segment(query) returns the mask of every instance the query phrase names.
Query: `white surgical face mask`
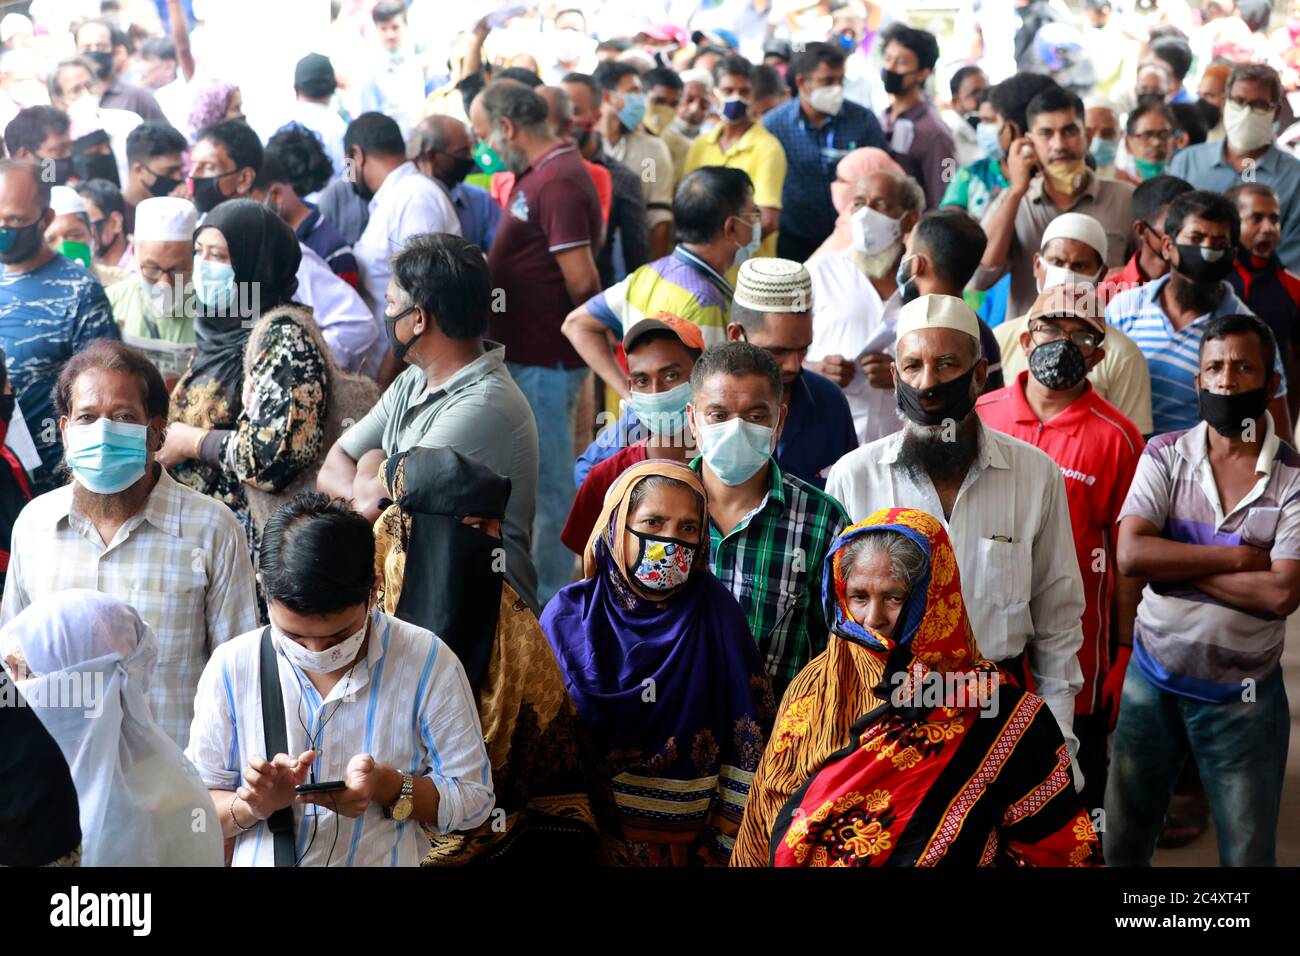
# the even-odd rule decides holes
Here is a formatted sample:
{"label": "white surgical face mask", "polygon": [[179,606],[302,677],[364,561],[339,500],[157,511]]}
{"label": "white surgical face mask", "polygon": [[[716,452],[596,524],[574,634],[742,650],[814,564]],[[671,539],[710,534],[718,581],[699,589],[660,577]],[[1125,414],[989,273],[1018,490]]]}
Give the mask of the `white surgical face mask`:
{"label": "white surgical face mask", "polygon": [[808,98],[809,105],[818,112],[830,115],[837,115],[841,110],[845,97],[843,85],[835,85],[815,88],[809,93]]}
{"label": "white surgical face mask", "polygon": [[1272,142],[1274,135],[1274,114],[1272,110],[1261,111],[1237,105],[1230,100],[1224,103],[1223,120],[1226,138],[1230,147],[1238,152],[1248,152],[1265,146]]}
{"label": "white surgical face mask", "polygon": [[850,222],[854,246],[861,252],[869,255],[879,253],[886,249],[901,237],[900,222],[868,206],[864,206],[852,214]]}
{"label": "white surgical face mask", "polygon": [[370,617],[368,614],[360,629],[348,638],[322,651],[313,652],[281,633],[272,624],[272,633],[275,642],[289,660],[304,671],[321,674],[334,672],[353,663],[364,641]]}
{"label": "white surgical face mask", "polygon": [[1097,277],[1078,273],[1063,267],[1055,266],[1044,263],[1045,273],[1043,280],[1037,284],[1039,293],[1054,287],[1064,285],[1093,285],[1098,281]]}

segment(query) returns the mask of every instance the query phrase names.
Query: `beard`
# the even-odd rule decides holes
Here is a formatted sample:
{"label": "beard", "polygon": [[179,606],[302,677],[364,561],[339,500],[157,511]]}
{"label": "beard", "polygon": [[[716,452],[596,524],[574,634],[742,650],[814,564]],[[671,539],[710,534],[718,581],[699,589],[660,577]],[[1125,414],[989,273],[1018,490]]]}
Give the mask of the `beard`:
{"label": "beard", "polygon": [[155,485],[162,466],[153,461],[153,450],[149,455],[151,465],[140,479],[122,491],[111,494],[97,494],[87,489],[79,482],[72,478],[74,509],[96,524],[111,522],[121,524],[138,512],[144,505]]}
{"label": "beard", "polygon": [[901,240],[897,240],[889,246],[877,253],[871,254],[862,252],[856,248],[851,249],[854,261],[860,270],[870,278],[879,279],[896,270],[899,261],[904,250],[904,245]]}
{"label": "beard", "polygon": [[954,481],[964,478],[979,453],[979,424],[977,416],[973,412],[958,424],[954,435],[945,426],[925,426],[904,418],[903,438],[898,461],[905,467],[918,469],[937,481]]}
{"label": "beard", "polygon": [[1188,280],[1171,268],[1176,278],[1185,280],[1180,282],[1174,282],[1172,290],[1175,301],[1184,308],[1200,313],[1212,312],[1219,303],[1222,285]]}

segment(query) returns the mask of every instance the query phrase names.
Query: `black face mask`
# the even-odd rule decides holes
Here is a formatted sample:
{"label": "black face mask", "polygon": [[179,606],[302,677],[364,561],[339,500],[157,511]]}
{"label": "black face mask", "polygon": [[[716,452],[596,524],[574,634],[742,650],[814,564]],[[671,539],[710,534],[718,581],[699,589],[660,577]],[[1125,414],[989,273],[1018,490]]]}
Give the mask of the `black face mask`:
{"label": "black face mask", "polygon": [[[919,390],[909,385],[900,376],[895,383],[897,406],[911,421],[921,425],[938,426],[949,420],[959,422],[964,421],[974,408],[975,400],[970,394],[972,381],[976,366],[972,366],[967,372],[955,379],[924,390]],[[937,413],[930,413],[922,406],[922,399],[936,399],[942,401],[942,407]]]}
{"label": "black face mask", "polygon": [[361,200],[367,203],[374,197],[375,193],[366,183],[362,171],[361,165],[358,161],[351,164],[350,172],[352,177],[351,185],[354,192]]}
{"label": "black face mask", "polygon": [[153,184],[148,187],[151,196],[156,197],[162,197],[167,196],[185,181],[182,179],[169,177],[147,170],[155,177]]}
{"label": "black face mask", "polygon": [[45,219],[43,215],[36,222],[20,227],[5,227],[0,229],[0,263],[13,264],[27,261],[34,257],[44,241]]}
{"label": "black face mask", "polygon": [[908,72],[898,72],[882,68],[881,73],[882,80],[886,93],[893,95],[903,92],[904,83],[904,79],[912,73]]}
{"label": "black face mask", "polygon": [[112,155],[83,153],[72,156],[72,163],[73,171],[80,182],[85,182],[91,179],[103,179],[120,186],[116,161]]}
{"label": "black face mask", "polygon": [[972,130],[977,130],[980,123],[980,119],[979,115],[976,111],[975,113],[968,113],[964,115],[964,120]]}
{"label": "black face mask", "polygon": [[201,214],[206,214],[222,202],[231,197],[226,196],[219,188],[219,180],[230,175],[234,175],[238,170],[228,173],[205,177],[191,177],[193,192],[192,199],[197,210]]}
{"label": "black face mask", "polygon": [[904,269],[901,263],[895,277],[899,288],[901,305],[906,305],[919,297],[920,293],[915,280],[913,267],[909,265],[904,273]]}
{"label": "black face mask", "polygon": [[52,160],[54,180],[54,185],[66,185],[73,171],[73,156],[68,156],[61,158]]}
{"label": "black face mask", "polygon": [[111,52],[95,51],[88,51],[80,55],[88,58],[96,65],[99,79],[104,80],[108,79],[112,70],[113,64],[113,56]]}
{"label": "black face mask", "polygon": [[1077,344],[1066,338],[1048,342],[1037,346],[1029,354],[1028,363],[1031,374],[1043,386],[1052,390],[1068,391],[1079,385],[1087,375],[1085,359]]}
{"label": "black face mask", "polygon": [[1258,419],[1266,411],[1270,398],[1267,388],[1261,388],[1256,390],[1226,394],[1213,393],[1205,389],[1199,391],[1199,416],[1220,434],[1226,437],[1239,437],[1245,429],[1248,422]]}
{"label": "black face mask", "polygon": [[1218,250],[1191,244],[1175,243],[1178,254],[1178,264],[1171,267],[1193,282],[1212,284],[1216,286],[1232,272],[1235,256],[1233,248]]}
{"label": "black face mask", "polygon": [[396,326],[399,320],[415,310],[416,306],[411,307],[394,316],[384,315],[385,328],[389,346],[394,356],[399,362],[403,362],[408,351],[419,338],[420,334],[415,335],[406,342],[400,341],[397,335]]}
{"label": "black face mask", "polygon": [[478,166],[473,157],[456,157],[445,181],[451,188],[459,184]]}
{"label": "black face mask", "polygon": [[15,407],[16,397],[14,394],[0,394],[0,422],[7,426],[10,422]]}

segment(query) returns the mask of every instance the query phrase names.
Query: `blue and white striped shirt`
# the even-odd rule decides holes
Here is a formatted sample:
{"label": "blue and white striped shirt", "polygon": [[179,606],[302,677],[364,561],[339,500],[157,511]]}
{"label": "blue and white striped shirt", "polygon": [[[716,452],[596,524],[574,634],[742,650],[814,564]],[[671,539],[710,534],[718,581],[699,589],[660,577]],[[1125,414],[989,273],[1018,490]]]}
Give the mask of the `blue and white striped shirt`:
{"label": "blue and white striped shirt", "polygon": [[[1223,297],[1213,311],[1197,318],[1181,330],[1175,329],[1160,304],[1159,293],[1170,277],[1166,276],[1119,293],[1111,300],[1105,311],[1106,321],[1130,336],[1147,359],[1151,380],[1152,412],[1155,434],[1187,430],[1200,423],[1198,392],[1194,377],[1199,369],[1199,348],[1205,325],[1213,318],[1240,314],[1254,315],[1226,281],[1222,283]],[[1287,386],[1281,361],[1279,356],[1275,362],[1275,369],[1282,377],[1277,395],[1285,395]]]}
{"label": "blue and white striped shirt", "polygon": [[[469,830],[481,824],[493,809],[495,796],[477,708],[459,659],[441,640],[428,631],[374,611],[366,657],[322,699],[307,677],[281,653],[277,654],[290,753],[295,756],[315,746],[321,751],[315,763],[316,781],[345,779],[347,764],[354,755],[371,753],[377,763],[432,779],[440,796],[436,831]],[[187,753],[208,789],[236,789],[252,755],[266,757],[259,685],[261,628],[216,647],[200,680]],[[339,817],[323,805],[294,805],[296,852],[302,866],[418,866],[431,845],[418,822],[388,820],[374,803],[358,818]],[[264,820],[253,829],[237,835],[232,866],[274,866],[274,841]]]}

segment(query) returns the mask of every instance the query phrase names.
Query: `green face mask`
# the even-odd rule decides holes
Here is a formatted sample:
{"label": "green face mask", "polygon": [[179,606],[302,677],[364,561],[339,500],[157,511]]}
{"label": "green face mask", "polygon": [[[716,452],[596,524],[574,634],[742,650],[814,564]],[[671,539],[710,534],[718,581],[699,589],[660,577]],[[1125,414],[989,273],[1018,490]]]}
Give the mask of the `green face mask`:
{"label": "green face mask", "polygon": [[479,141],[474,144],[471,152],[480,169],[485,173],[491,174],[506,171],[506,165],[498,153],[494,150],[484,141]]}
{"label": "green face mask", "polygon": [[1167,162],[1148,161],[1134,156],[1135,170],[1140,179],[1144,181],[1151,179],[1162,174],[1167,166]]}
{"label": "green face mask", "polygon": [[57,251],[65,257],[81,264],[85,269],[90,269],[92,264],[92,255],[90,246],[85,243],[65,240],[58,245]]}

